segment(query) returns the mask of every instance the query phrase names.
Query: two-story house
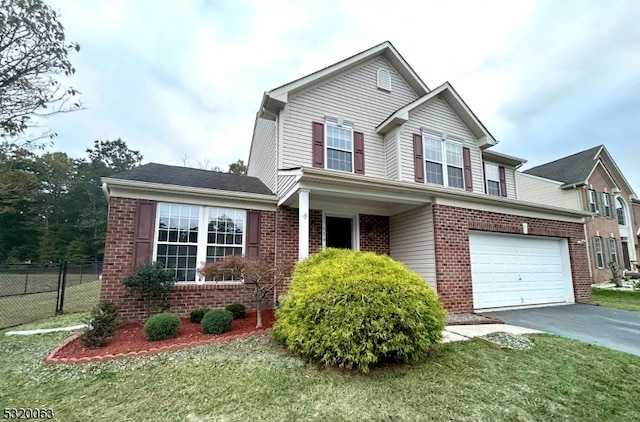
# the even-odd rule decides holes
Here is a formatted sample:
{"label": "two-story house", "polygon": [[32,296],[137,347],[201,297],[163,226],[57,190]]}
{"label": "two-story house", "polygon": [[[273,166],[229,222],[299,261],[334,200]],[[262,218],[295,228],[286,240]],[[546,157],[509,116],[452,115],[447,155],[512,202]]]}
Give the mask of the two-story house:
{"label": "two-story house", "polygon": [[520,199],[587,211],[593,214],[588,220],[585,227],[591,276],[594,283],[609,280],[613,277],[608,263],[615,262],[620,269],[635,270],[638,263],[638,235],[640,235],[640,215],[637,209],[637,198],[633,190],[605,147],[601,145],[532,168],[516,174],[518,199]]}
{"label": "two-story house", "polygon": [[179,280],[173,302],[174,310],[184,314],[196,306],[215,306],[248,299],[248,292],[240,281],[212,283],[199,279],[195,269],[205,261],[236,254],[267,258],[281,264],[303,259],[324,247],[342,247],[387,254],[420,274],[437,292],[449,311],[584,301],[591,297],[584,223],[590,212],[517,200],[515,173],[525,160],[491,150],[498,143],[448,82],[431,90],[388,41],[334,64],[264,93],[256,117],[246,177],[185,168],[149,164],[102,180],[110,203],[102,293],[102,298],[115,301],[128,319],[142,317],[140,304],[125,296],[119,280],[143,259],[157,260],[174,269]]}

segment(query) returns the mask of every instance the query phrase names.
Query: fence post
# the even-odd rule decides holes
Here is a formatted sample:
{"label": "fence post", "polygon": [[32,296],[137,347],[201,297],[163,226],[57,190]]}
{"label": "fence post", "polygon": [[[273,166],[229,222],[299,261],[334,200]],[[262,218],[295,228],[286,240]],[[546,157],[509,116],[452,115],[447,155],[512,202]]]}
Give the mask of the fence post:
{"label": "fence post", "polygon": [[28,286],[29,268],[29,266],[27,266],[26,268],[25,281],[25,285],[24,292],[25,296],[27,294]]}
{"label": "fence post", "polygon": [[66,285],[67,267],[67,261],[63,261],[60,265],[59,275],[58,280],[58,296],[56,308],[56,314],[62,314],[64,309],[64,298]]}

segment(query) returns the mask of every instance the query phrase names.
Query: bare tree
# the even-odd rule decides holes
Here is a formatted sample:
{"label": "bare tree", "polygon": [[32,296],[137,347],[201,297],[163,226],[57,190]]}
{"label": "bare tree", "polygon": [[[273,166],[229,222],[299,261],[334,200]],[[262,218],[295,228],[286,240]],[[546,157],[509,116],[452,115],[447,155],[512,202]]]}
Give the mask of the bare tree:
{"label": "bare tree", "polygon": [[235,279],[239,279],[243,280],[245,284],[249,284],[253,287],[252,298],[257,314],[256,328],[262,328],[262,302],[270,291],[285,281],[287,274],[288,267],[280,268],[263,259],[252,259],[236,255],[232,255],[218,261],[207,263],[197,271],[207,279],[224,280]]}

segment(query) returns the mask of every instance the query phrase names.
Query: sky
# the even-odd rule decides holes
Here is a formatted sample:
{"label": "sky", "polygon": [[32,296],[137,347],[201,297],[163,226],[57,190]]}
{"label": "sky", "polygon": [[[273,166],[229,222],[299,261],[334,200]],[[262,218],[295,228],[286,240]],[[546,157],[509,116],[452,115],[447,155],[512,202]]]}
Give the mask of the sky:
{"label": "sky", "polygon": [[604,144],[635,191],[640,196],[640,1],[430,1],[326,0],[320,1],[158,0],[46,0],[60,15],[68,40],[80,43],[81,51],[70,56],[77,72],[66,82],[80,91],[84,110],[51,117],[44,123],[58,134],[52,149],[80,158],[96,139],[124,139],[130,148],[141,151],[146,162],[206,168],[218,166],[226,170],[229,163],[248,158],[254,121],[263,92],[285,84],[389,39],[430,89],[448,80],[500,144],[492,149],[529,160],[524,169]]}

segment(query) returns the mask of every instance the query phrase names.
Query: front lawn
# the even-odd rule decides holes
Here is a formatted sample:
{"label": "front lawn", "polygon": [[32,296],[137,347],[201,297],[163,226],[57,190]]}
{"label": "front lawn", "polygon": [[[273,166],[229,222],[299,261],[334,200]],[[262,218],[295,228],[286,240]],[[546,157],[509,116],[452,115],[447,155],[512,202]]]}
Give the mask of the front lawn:
{"label": "front lawn", "polygon": [[476,341],[442,345],[430,358],[419,364],[377,369],[365,376],[336,370],[320,370],[289,355],[267,335],[175,352],[108,362],[71,366],[45,364],[41,358],[69,334],[57,333],[33,336],[6,336],[0,331],[0,403],[2,408],[52,408],[58,421],[166,421],[288,421],[311,420],[346,421],[393,421],[566,420],[640,420],[637,381],[640,377],[640,357],[549,335],[534,336],[536,347],[527,351],[500,350]]}
{"label": "front lawn", "polygon": [[627,292],[623,291],[609,290],[594,288],[592,290],[592,304],[602,306],[620,309],[623,310],[635,311],[640,312],[640,291]]}

